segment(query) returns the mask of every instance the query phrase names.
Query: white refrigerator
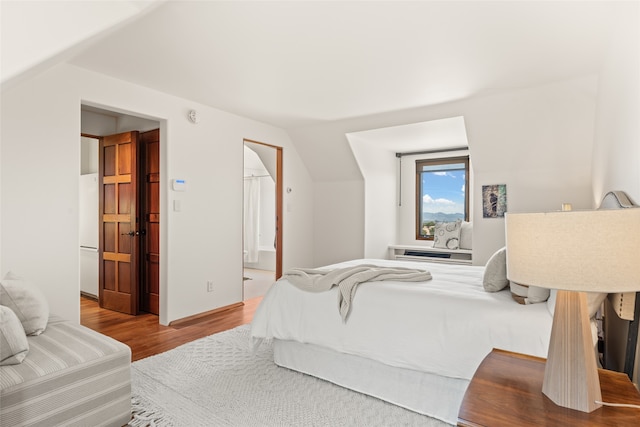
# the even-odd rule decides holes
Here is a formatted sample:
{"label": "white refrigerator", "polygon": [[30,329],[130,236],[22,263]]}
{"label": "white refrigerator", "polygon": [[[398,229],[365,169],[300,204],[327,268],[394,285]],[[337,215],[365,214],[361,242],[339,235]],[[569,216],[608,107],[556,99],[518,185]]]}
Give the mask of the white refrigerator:
{"label": "white refrigerator", "polygon": [[98,270],[99,264],[98,255],[99,209],[98,174],[94,173],[90,174],[80,175],[79,216],[80,252],[80,283],[82,292],[98,297]]}

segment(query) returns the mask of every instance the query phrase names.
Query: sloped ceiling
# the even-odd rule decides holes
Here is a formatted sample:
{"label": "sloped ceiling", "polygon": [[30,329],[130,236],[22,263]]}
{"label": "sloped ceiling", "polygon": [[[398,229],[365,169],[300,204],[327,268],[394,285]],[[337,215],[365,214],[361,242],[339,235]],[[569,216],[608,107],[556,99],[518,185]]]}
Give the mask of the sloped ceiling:
{"label": "sloped ceiling", "polygon": [[22,81],[40,71],[72,57],[77,53],[88,47],[101,36],[105,36],[148,12],[161,3],[157,0],[86,1],[29,1],[3,0],[0,4],[1,34],[0,40],[1,48],[0,74],[3,89],[16,81]]}
{"label": "sloped ceiling", "polygon": [[[637,1],[203,1],[103,1],[81,2],[55,0],[46,2],[2,1],[2,81],[4,90],[7,70],[27,76],[61,61],[287,129],[314,179],[328,180],[358,179],[359,175],[344,133],[372,128],[349,128],[336,138],[337,123],[355,119],[381,117],[468,98],[524,88],[599,72],[611,29],[621,14],[638,13]],[[409,123],[384,119],[379,127]]]}
{"label": "sloped ceiling", "polygon": [[420,147],[428,147],[428,150],[447,150],[468,148],[468,143],[463,116],[443,119],[375,129],[349,133],[347,137],[351,144],[358,143],[365,143],[368,147],[387,150],[392,154],[399,153],[407,154],[420,150]]}
{"label": "sloped ceiling", "polygon": [[360,1],[274,2],[168,1],[93,43],[69,61],[73,64],[285,128],[292,128],[437,104],[481,94],[514,89],[597,72],[607,40],[607,33],[614,17],[616,2],[441,1],[378,2]]}

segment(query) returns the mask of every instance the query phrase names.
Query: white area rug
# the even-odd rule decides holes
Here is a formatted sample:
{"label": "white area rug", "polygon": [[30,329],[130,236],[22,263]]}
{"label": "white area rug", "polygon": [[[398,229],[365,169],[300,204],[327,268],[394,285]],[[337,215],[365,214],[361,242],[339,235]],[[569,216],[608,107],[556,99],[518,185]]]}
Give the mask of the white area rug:
{"label": "white area rug", "polygon": [[137,426],[324,426],[446,426],[442,422],[306,375],[275,366],[270,345],[262,345],[255,354],[250,350],[249,324],[234,329],[197,340],[167,352],[132,363],[132,391],[135,415],[130,425]]}

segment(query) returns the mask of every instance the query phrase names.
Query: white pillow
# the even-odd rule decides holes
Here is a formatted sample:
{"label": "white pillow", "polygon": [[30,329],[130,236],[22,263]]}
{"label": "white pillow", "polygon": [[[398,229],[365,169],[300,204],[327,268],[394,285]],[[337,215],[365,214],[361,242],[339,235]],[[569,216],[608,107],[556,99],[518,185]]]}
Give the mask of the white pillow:
{"label": "white pillow", "polygon": [[509,282],[511,294],[514,300],[520,304],[533,304],[547,301],[550,295],[550,290],[546,288],[540,288],[542,287],[523,285],[511,281]]}
{"label": "white pillow", "polygon": [[607,293],[589,292],[585,292],[587,296],[587,305],[589,313],[590,318],[594,318],[597,312],[606,298],[608,294]]}
{"label": "white pillow", "polygon": [[459,248],[461,221],[458,220],[454,222],[440,222],[435,224],[434,231],[434,243],[433,247],[436,248],[450,249],[454,250]]}
{"label": "white pillow", "polygon": [[20,321],[14,312],[8,307],[0,305],[0,365],[12,365],[21,363],[27,355],[29,348],[27,337]]}
{"label": "white pillow", "polygon": [[[589,292],[585,292],[587,299],[587,306],[589,314],[590,319],[594,318],[601,305],[604,301],[608,294],[607,293]],[[554,316],[557,293],[558,290],[552,289],[550,293],[550,297],[547,301],[547,306],[550,314]]]}
{"label": "white pillow", "polygon": [[22,280],[3,279],[0,283],[0,305],[7,306],[14,312],[22,324],[26,335],[40,335],[46,328],[49,316],[49,309],[48,304],[44,295],[39,289],[29,283]]}
{"label": "white pillow", "polygon": [[485,267],[485,270],[483,276],[483,286],[485,291],[490,292],[497,292],[502,290],[509,284],[509,280],[507,279],[506,260],[506,247],[503,247],[494,253],[488,261]]}
{"label": "white pillow", "polygon": [[555,307],[557,295],[557,289],[551,289],[550,291],[550,295],[547,301],[547,306],[549,313],[553,316],[555,311]]}
{"label": "white pillow", "polygon": [[463,221],[461,225],[460,234],[459,248],[461,249],[472,250],[472,239],[473,227],[471,222]]}

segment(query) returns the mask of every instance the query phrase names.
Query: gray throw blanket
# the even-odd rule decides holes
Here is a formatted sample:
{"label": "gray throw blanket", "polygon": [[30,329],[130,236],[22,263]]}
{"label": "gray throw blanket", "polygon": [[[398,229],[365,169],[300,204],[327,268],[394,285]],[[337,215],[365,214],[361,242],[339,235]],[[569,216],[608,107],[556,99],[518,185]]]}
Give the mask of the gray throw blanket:
{"label": "gray throw blanket", "polygon": [[426,270],[411,269],[400,267],[389,268],[366,264],[331,270],[296,268],[289,270],[283,275],[283,279],[287,279],[294,285],[303,290],[313,292],[320,292],[327,291],[337,285],[339,289],[339,311],[343,321],[347,319],[357,286],[361,283],[366,282],[390,280],[408,282],[418,282],[430,280],[432,275]]}

